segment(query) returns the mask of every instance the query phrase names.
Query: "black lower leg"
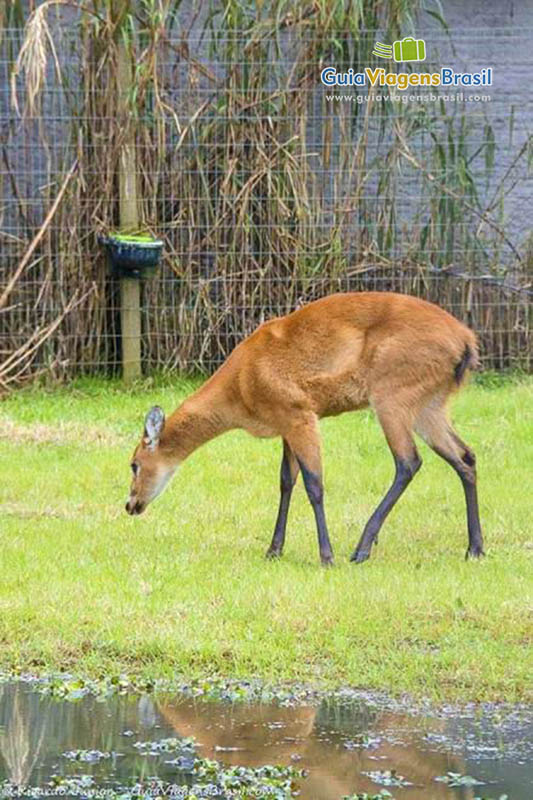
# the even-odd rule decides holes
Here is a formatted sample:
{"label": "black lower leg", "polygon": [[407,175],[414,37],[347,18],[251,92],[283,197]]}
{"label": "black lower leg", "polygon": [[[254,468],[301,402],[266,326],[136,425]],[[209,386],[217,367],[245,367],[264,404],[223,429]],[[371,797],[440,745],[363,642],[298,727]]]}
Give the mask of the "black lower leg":
{"label": "black lower leg", "polygon": [[450,455],[434,447],[435,452],[451,465],[461,479],[466,501],[468,536],[468,547],[465,558],[474,557],[480,557],[484,555],[482,534],[479,513],[477,490],[476,461],[474,453],[468,447],[452,430],[452,437],[461,449],[461,456]]}
{"label": "black lower leg", "polygon": [[377,539],[378,534],[387,516],[420,467],[422,462],[416,451],[409,460],[401,459],[395,455],[394,457],[396,470],[394,481],[383,499],[367,522],[360,540],[350,560],[360,564],[368,558],[373,544]]}
{"label": "black lower leg", "polygon": [[456,440],[463,448],[460,461],[450,460],[450,463],[461,479],[465,496],[467,513],[468,547],[465,558],[474,557],[484,556],[483,540],[479,515],[477,488],[476,462],[474,453],[455,435]]}
{"label": "black lower leg", "polygon": [[299,460],[300,467],[302,474],[307,494],[314,512],[316,523],[318,536],[320,556],[321,560],[324,565],[329,565],[333,563],[333,554],[326,523],[323,497],[324,493],[322,480],[320,476],[308,470],[303,463]]}
{"label": "black lower leg", "polygon": [[284,441],[284,449],[280,474],[280,502],[272,541],[266,555],[270,558],[275,558],[281,555],[284,545],[288,513],[293,488],[297,477],[291,468],[291,462],[294,458],[287,444]]}
{"label": "black lower leg", "polygon": [[465,495],[467,510],[468,540],[468,548],[466,554],[466,558],[472,557],[476,558],[484,555],[483,540],[479,516],[479,512],[476,483],[462,477],[462,481]]}

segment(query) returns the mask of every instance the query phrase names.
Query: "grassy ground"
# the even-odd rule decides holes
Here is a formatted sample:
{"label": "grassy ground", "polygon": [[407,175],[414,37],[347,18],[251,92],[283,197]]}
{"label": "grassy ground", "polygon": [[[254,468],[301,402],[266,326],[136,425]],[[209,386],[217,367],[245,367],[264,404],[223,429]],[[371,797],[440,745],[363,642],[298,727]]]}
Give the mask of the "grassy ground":
{"label": "grassy ground", "polygon": [[371,561],[358,567],[347,560],[369,514],[390,482],[393,464],[371,413],[351,414],[323,422],[327,511],[338,566],[328,571],[320,568],[312,514],[300,482],[295,490],[284,558],[276,564],[262,559],[272,533],[278,498],[279,441],[258,441],[240,432],[230,433],[205,446],[186,462],[165,494],[140,518],[129,518],[123,510],[129,479],[129,460],[147,407],[158,401],[169,412],[193,387],[183,382],[165,386],[146,385],[130,392],[105,382],[86,382],[58,391],[27,390],[11,396],[0,405],[0,566],[0,666],[46,670],[61,667],[87,674],[122,671],[166,678],[178,671],[190,675],[258,676],[275,681],[290,679],[381,688],[441,698],[531,699],[533,695],[533,532],[531,528],[531,491],[533,471],[533,380],[502,381],[487,379],[466,389],[455,401],[454,416],[459,431],[478,453],[481,508],[488,554],[484,562],[464,562],[466,531],[461,485],[451,469],[421,444],[425,465],[387,522]]}

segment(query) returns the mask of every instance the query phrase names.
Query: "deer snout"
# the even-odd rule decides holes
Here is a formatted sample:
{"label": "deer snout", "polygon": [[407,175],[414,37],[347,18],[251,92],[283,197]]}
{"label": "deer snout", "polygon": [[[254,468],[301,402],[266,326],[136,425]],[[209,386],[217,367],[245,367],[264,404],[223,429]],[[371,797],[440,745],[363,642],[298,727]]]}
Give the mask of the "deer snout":
{"label": "deer snout", "polygon": [[142,513],[145,509],[145,505],[141,501],[134,499],[130,498],[126,504],[125,507],[126,512],[131,515],[138,515]]}

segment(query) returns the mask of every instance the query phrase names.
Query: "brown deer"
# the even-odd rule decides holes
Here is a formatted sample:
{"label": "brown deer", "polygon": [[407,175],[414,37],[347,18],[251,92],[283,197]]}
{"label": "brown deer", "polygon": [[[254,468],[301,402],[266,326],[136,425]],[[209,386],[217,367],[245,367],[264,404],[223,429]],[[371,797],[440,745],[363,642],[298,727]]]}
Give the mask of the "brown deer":
{"label": "brown deer", "polygon": [[287,315],[265,323],[236,347],[216,373],[166,420],[162,409],[154,406],[146,416],[144,433],[131,462],[133,477],[126,511],[138,515],[163,490],[181,462],[201,445],[230,429],[243,428],[256,437],[281,437],[283,441],[280,502],[273,538],[266,556],[277,557],[282,554],[291,493],[300,470],[315,517],[322,564],[332,564],[333,558],[324,509],[319,418],[370,407],[375,410],[396,464],[394,481],[368,521],[351,560],[359,563],[365,561],[389,512],[421,466],[413,434],[418,433],[460,476],[466,499],[468,534],[467,556],[483,556],[483,542],[479,518],[474,454],[453,430],[446,412],[447,399],[462,383],[466,372],[478,364],[476,337],[472,331],[436,305],[402,294],[372,292],[336,294],[313,302]]}

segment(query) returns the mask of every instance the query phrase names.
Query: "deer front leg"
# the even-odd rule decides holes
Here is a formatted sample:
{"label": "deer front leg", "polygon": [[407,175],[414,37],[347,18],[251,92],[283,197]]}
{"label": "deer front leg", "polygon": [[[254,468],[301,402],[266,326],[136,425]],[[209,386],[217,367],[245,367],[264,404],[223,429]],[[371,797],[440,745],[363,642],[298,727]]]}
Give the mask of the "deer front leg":
{"label": "deer front leg", "polygon": [[311,413],[306,419],[292,426],[285,438],[295,456],[301,470],[306,491],[314,513],[317,529],[320,556],[322,564],[327,566],[333,564],[333,553],[328,532],[324,508],[324,496],[319,429],[317,416]]}
{"label": "deer front leg", "polygon": [[276,558],[281,556],[285,540],[286,526],[292,491],[300,469],[298,462],[285,438],[283,441],[283,455],[280,473],[280,500],[277,519],[271,544],[266,554],[266,558]]}

